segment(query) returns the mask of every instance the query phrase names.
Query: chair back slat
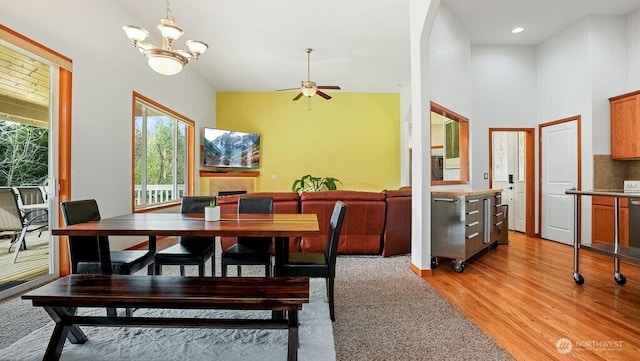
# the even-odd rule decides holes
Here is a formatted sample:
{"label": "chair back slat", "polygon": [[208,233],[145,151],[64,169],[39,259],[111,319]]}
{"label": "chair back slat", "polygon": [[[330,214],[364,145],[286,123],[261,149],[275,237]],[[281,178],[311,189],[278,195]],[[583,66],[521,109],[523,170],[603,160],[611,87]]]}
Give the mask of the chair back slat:
{"label": "chair back slat", "polygon": [[272,214],[273,212],[273,197],[240,197],[238,200],[238,213],[249,213]]}
{"label": "chair back slat", "polygon": [[[77,267],[80,262],[100,262],[98,239],[96,236],[68,236],[69,252],[72,270],[72,273],[77,273]],[[89,199],[85,200],[71,201],[61,203],[61,208],[64,220],[66,225],[70,225],[92,221],[97,221],[101,219],[97,203],[94,199]]]}
{"label": "chair back slat", "polygon": [[0,188],[0,231],[20,232],[23,227],[23,220],[19,210],[16,198],[16,195],[11,188]]}
{"label": "chair back slat", "polygon": [[[181,203],[181,213],[184,214],[192,213],[193,214],[204,214],[205,210],[204,209],[205,207],[210,206],[211,202],[216,200],[216,196],[183,196]],[[197,242],[201,242],[206,239],[209,240],[213,237],[180,236],[179,241],[181,243],[190,242],[192,241]]]}
{"label": "chair back slat", "polygon": [[331,276],[335,276],[335,268],[338,246],[342,227],[346,213],[347,205],[341,201],[337,201],[334,206],[334,207],[329,224],[329,238],[326,245],[326,256],[329,263],[330,269],[329,271]]}
{"label": "chair back slat", "polygon": [[[238,200],[238,214],[246,213],[250,214],[252,213],[259,214],[273,214],[273,197],[240,197]],[[241,244],[249,245],[252,247],[265,247],[267,252],[272,242],[272,237],[237,237],[237,242]]]}
{"label": "chair back slat", "polygon": [[211,202],[216,200],[216,196],[183,196],[181,204],[181,213],[184,214],[190,213],[197,214],[204,214],[204,208],[209,206]]}
{"label": "chair back slat", "polygon": [[[41,204],[45,203],[41,188],[39,187],[16,187],[18,196],[18,203],[24,205]],[[44,209],[39,210],[32,210],[27,216],[26,221],[30,221],[37,218],[41,219],[42,221],[46,221],[48,217],[48,211]]]}

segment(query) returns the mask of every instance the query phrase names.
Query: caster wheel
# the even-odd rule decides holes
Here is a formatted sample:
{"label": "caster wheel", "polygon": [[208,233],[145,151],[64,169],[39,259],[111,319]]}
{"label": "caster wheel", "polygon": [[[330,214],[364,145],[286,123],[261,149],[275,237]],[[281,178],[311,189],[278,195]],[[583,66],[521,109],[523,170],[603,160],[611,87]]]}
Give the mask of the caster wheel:
{"label": "caster wheel", "polygon": [[435,269],[436,268],[438,264],[437,257],[432,257],[431,260],[431,269]]}
{"label": "caster wheel", "polygon": [[574,282],[579,285],[585,284],[584,283],[584,279],[582,275],[578,274],[574,274]]}
{"label": "caster wheel", "polygon": [[617,284],[622,285],[626,284],[626,280],[627,281],[625,276],[621,274],[617,274],[619,275],[614,275],[614,278]]}
{"label": "caster wheel", "polygon": [[493,243],[489,246],[493,249],[496,249],[498,247],[498,243],[496,242]]}
{"label": "caster wheel", "polygon": [[462,273],[464,271],[465,267],[465,262],[463,261],[464,262],[453,261],[452,266],[453,270],[458,273]]}

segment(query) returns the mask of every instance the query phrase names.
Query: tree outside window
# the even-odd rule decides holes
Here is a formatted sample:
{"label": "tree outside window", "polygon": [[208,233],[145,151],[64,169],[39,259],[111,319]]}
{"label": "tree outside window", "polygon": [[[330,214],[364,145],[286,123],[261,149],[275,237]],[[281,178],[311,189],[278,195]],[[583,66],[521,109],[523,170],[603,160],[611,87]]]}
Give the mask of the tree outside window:
{"label": "tree outside window", "polygon": [[0,118],[0,186],[8,187],[11,186],[38,186],[44,184],[48,176],[48,139],[49,133],[47,128],[42,128],[29,125],[2,120]]}

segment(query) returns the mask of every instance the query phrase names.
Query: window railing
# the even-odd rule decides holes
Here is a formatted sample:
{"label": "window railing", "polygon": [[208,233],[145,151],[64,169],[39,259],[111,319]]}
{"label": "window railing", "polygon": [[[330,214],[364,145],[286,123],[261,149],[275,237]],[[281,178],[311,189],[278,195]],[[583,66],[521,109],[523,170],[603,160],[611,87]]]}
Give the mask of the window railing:
{"label": "window railing", "polygon": [[[167,202],[179,199],[183,197],[186,193],[185,194],[186,185],[178,185],[178,194],[176,195],[173,194],[173,185],[146,185],[146,198],[148,203],[152,203],[154,204]],[[135,193],[135,206],[141,205],[142,195],[142,185],[135,185],[134,189]]]}

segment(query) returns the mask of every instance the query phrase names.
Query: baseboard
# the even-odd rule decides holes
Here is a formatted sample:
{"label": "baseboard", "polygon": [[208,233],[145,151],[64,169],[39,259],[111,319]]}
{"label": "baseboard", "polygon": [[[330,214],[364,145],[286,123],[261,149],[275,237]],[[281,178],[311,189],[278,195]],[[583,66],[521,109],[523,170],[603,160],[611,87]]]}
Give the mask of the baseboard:
{"label": "baseboard", "polygon": [[420,269],[412,263],[410,263],[410,269],[417,275],[421,277],[431,277],[433,274],[431,269]]}

